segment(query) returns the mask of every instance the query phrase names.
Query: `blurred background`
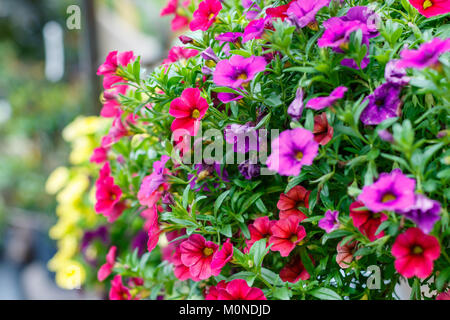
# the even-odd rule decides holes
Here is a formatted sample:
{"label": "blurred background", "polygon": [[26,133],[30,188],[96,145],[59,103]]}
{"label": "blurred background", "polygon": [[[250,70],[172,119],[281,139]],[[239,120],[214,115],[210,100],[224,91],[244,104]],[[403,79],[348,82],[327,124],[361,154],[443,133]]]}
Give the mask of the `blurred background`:
{"label": "blurred background", "polygon": [[[58,288],[54,281],[54,274],[47,270],[47,263],[56,251],[55,243],[48,236],[48,230],[56,222],[55,207],[55,197],[48,195],[44,189],[48,175],[57,167],[67,165],[70,149],[61,136],[62,129],[79,115],[98,115],[100,110],[101,83],[95,72],[111,50],[125,51],[132,50],[142,57],[142,62],[149,68],[161,62],[167,54],[168,47],[174,36],[170,31],[170,19],[160,18],[159,14],[166,1],[160,0],[0,0],[0,299],[70,299],[97,298],[74,290],[68,292]],[[77,13],[78,7],[81,15],[79,30],[73,15]]]}

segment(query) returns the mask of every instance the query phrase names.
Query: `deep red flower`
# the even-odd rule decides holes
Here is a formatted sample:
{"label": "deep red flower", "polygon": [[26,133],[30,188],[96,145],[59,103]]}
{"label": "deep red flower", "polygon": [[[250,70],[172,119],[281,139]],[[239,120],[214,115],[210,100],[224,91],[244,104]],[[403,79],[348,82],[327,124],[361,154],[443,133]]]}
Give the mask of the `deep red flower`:
{"label": "deep red flower", "polygon": [[207,300],[267,300],[262,290],[258,288],[249,287],[246,281],[242,279],[235,279],[227,283],[223,282],[219,282],[216,287],[211,287],[208,293],[205,298]]}
{"label": "deep red flower", "polygon": [[207,100],[202,97],[199,88],[187,88],[182,92],[181,97],[174,99],[171,103],[169,111],[170,115],[176,118],[171,125],[171,130],[175,131],[179,129],[183,129],[192,136],[196,135],[200,125],[200,121],[204,116],[209,107]]}
{"label": "deep red flower", "polygon": [[300,218],[300,222],[307,218],[307,217],[302,211],[298,209],[299,206],[309,208],[309,200],[310,192],[303,187],[298,185],[294,187],[285,194],[284,193],[280,195],[280,198],[277,204],[277,207],[280,211],[279,215],[280,219],[284,219],[292,215]]}
{"label": "deep red flower", "polygon": [[98,271],[97,276],[98,280],[101,282],[105,280],[111,273],[115,263],[117,252],[117,248],[116,246],[112,246],[109,250],[106,256],[106,263],[102,265]]}
{"label": "deep red flower", "polygon": [[421,14],[428,18],[434,16],[443,14],[448,13],[450,12],[450,1],[448,0],[409,0],[412,6],[416,8]]}
{"label": "deep red flower", "polygon": [[[275,223],[277,221],[270,221],[268,217],[266,216],[264,217],[260,217],[254,220],[253,224],[248,225],[248,229],[250,234],[250,240],[246,240],[247,248],[245,249],[249,250],[255,242],[264,238],[268,240],[269,240],[270,236],[272,235],[271,228]],[[267,240],[266,245],[268,245],[269,244]]]}
{"label": "deep red flower", "polygon": [[210,241],[206,241],[204,237],[198,234],[193,234],[185,241],[180,245],[181,249],[181,260],[184,265],[188,267],[192,276],[201,280],[204,280],[212,276],[216,276],[220,273],[220,269],[212,269],[211,264],[212,260],[218,248],[218,245]]}
{"label": "deep red flower", "polygon": [[415,276],[424,279],[432,274],[434,261],[440,256],[440,246],[438,241],[434,236],[428,235],[423,232],[418,228],[410,228],[398,236],[392,247],[391,253],[396,258],[395,265],[396,270],[402,275],[408,278]]}
{"label": "deep red flower", "polygon": [[305,268],[301,259],[299,255],[295,255],[281,270],[279,275],[282,280],[286,282],[296,283],[297,282],[301,279],[302,280],[306,280],[310,278],[309,274]]}
{"label": "deep red flower", "polygon": [[109,299],[112,300],[133,300],[133,298],[131,294],[129,289],[125,286],[123,285],[122,280],[122,276],[120,275],[116,275],[111,282],[111,288],[109,294]]}
{"label": "deep red flower", "polygon": [[193,20],[191,21],[190,26],[191,31],[201,30],[204,31],[208,30],[211,25],[216,21],[216,18],[222,8],[222,3],[218,0],[203,0],[199,5],[198,9],[194,12],[193,16]]}
{"label": "deep red flower", "polygon": [[382,222],[388,219],[387,215],[383,213],[375,213],[368,210],[358,210],[358,208],[366,207],[362,202],[356,201],[351,204],[349,208],[351,217],[356,228],[371,241],[374,241],[384,236],[384,231],[382,231],[376,235],[375,234],[378,228]]}
{"label": "deep red flower", "polygon": [[328,122],[326,113],[324,112],[314,117],[314,127],[313,132],[314,136],[314,140],[321,145],[325,145],[332,139],[334,132],[334,130],[332,126],[330,126]]}
{"label": "deep red flower", "polygon": [[271,227],[272,235],[269,240],[269,243],[272,244],[271,250],[280,252],[281,256],[287,257],[294,248],[298,244],[305,238],[306,234],[304,227],[300,225],[301,219],[295,216],[291,216],[289,217],[278,221]]}
{"label": "deep red flower", "polygon": [[273,19],[279,18],[283,21],[288,17],[287,12],[288,8],[290,7],[291,3],[295,1],[296,0],[292,0],[287,4],[276,7],[266,9],[266,14]]}

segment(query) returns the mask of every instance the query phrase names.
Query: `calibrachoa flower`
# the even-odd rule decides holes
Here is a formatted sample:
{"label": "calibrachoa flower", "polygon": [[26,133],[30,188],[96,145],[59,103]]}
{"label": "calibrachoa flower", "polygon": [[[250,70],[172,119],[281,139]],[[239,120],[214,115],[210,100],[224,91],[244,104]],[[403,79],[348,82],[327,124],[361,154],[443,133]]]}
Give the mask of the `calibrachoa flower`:
{"label": "calibrachoa flower", "polygon": [[238,165],[238,169],[241,174],[245,179],[250,180],[251,180],[260,176],[260,173],[261,169],[259,164],[255,163],[256,164],[250,163],[250,160],[244,160],[246,161]]}
{"label": "calibrachoa flower", "polygon": [[289,216],[291,217],[277,221],[271,228],[272,235],[269,240],[269,243],[272,244],[271,249],[273,251],[279,251],[282,257],[287,257],[295,247],[297,245],[306,237],[306,232],[304,227],[300,223],[301,219],[295,216]]}
{"label": "calibrachoa flower", "polygon": [[249,287],[246,281],[242,279],[235,279],[227,283],[220,282],[214,289],[210,288],[210,292],[213,291],[213,294],[209,294],[206,296],[206,300],[267,300],[262,290],[258,288]]}
{"label": "calibrachoa flower", "polygon": [[218,0],[204,0],[199,4],[198,8],[193,15],[193,19],[190,24],[190,29],[193,31],[200,30],[204,31],[208,30],[211,25],[215,22],[217,17],[219,13],[222,9],[222,3]]}
{"label": "calibrachoa flower", "polygon": [[396,258],[395,263],[395,267],[398,272],[405,277],[409,278],[416,276],[419,278],[424,279],[431,275],[433,268],[433,263],[440,255],[440,246],[438,240],[433,236],[426,235],[419,228],[410,228],[398,236],[392,248],[391,254]]}
{"label": "calibrachoa flower", "polygon": [[109,299],[112,300],[133,300],[133,298],[130,292],[129,288],[123,285],[122,280],[122,276],[120,275],[116,275],[111,282],[111,288],[109,294]]}
{"label": "calibrachoa flower", "polygon": [[114,177],[106,177],[106,178],[96,183],[96,194],[95,192],[96,199],[95,210],[97,213],[101,213],[105,215],[105,216],[109,216],[110,212],[114,209],[114,207],[120,200],[122,193],[121,189],[118,185],[114,184]]}
{"label": "calibrachoa flower", "polygon": [[430,233],[434,225],[440,218],[441,205],[438,201],[432,200],[421,194],[417,194],[416,196],[414,205],[408,209],[404,211],[399,213],[403,215],[407,218],[411,220],[425,233]]}
{"label": "calibrachoa flower", "polygon": [[288,176],[297,176],[300,172],[303,165],[311,165],[318,152],[318,143],[314,140],[314,136],[312,132],[302,128],[295,128],[297,129],[283,131],[272,143],[272,152],[267,161],[267,165],[269,169],[277,172],[281,175]]}
{"label": "calibrachoa flower", "polygon": [[381,233],[376,234],[377,229],[378,229],[382,222],[386,221],[389,218],[383,213],[375,213],[368,210],[364,210],[364,203],[356,201],[352,203],[349,208],[350,212],[350,217],[352,218],[354,226],[364,235],[371,241],[375,241],[375,240],[384,236],[384,231],[379,232]]}
{"label": "calibrachoa flower", "polygon": [[436,300],[450,300],[450,289],[449,291],[443,292],[439,294],[436,298]]}
{"label": "calibrachoa flower", "polygon": [[296,92],[296,96],[295,98],[289,106],[287,112],[290,117],[294,120],[298,121],[301,118],[304,106],[303,100],[304,96],[304,93],[302,88],[298,88]]}
{"label": "calibrachoa flower", "polygon": [[422,69],[428,67],[436,68],[440,65],[439,57],[446,52],[450,52],[450,38],[443,40],[439,38],[435,38],[429,42],[423,44],[416,50],[405,49],[400,52],[401,60],[397,63],[397,67],[402,68],[413,68]]}
{"label": "calibrachoa flower", "polygon": [[273,19],[280,18],[283,22],[287,17],[288,19],[288,15],[287,12],[291,4],[295,2],[295,0],[293,0],[288,3],[287,4],[275,7],[269,8],[266,9],[266,14]]}
{"label": "calibrachoa flower", "polygon": [[384,210],[393,211],[404,211],[413,206],[415,202],[415,196],[414,191],[416,183],[414,179],[409,178],[403,174],[400,169],[396,169],[389,173],[382,173],[377,181],[371,185],[364,187],[358,198],[359,201],[363,202],[368,209],[374,212],[379,212]]}
{"label": "calibrachoa flower", "polygon": [[279,275],[281,279],[282,280],[286,282],[296,283],[300,280],[308,280],[310,277],[310,275],[304,266],[302,261],[299,255],[295,255],[280,271]]}
{"label": "calibrachoa flower", "polygon": [[286,193],[280,194],[280,198],[277,204],[277,207],[280,211],[279,215],[281,219],[285,219],[290,216],[294,216],[298,217],[302,221],[308,217],[298,208],[309,208],[309,197],[311,192],[307,190],[303,187],[298,185],[291,189]]}
{"label": "calibrachoa flower", "polygon": [[375,125],[380,123],[387,119],[400,116],[402,102],[400,98],[401,87],[394,85],[390,83],[385,83],[380,86],[376,88],[373,94],[369,95],[366,99],[369,101],[367,106],[361,114],[360,119],[365,125]]}
{"label": "calibrachoa flower", "polygon": [[378,15],[370,8],[363,6],[356,6],[351,8],[347,11],[346,15],[339,18],[345,21],[351,21],[362,24],[364,36],[371,38],[375,37],[379,35],[377,23],[378,23],[380,19]]}
{"label": "calibrachoa flower", "polygon": [[343,98],[345,93],[348,89],[345,87],[341,86],[336,88],[332,91],[328,97],[319,97],[311,99],[307,102],[306,107],[315,110],[320,110],[333,105],[336,101]]}
{"label": "calibrachoa flower", "polygon": [[[171,23],[171,25],[172,31],[176,31],[185,27],[188,26],[189,22],[188,18],[184,16],[179,15],[178,12],[180,7],[179,6],[179,1],[177,0],[169,0],[168,4],[161,11],[160,15],[163,16],[174,14],[174,17]],[[188,1],[183,1],[182,6],[182,7],[186,7],[190,4],[190,0],[186,0]]]}
{"label": "calibrachoa flower", "polygon": [[251,20],[255,19],[261,10],[256,1],[257,0],[242,0],[242,4],[245,9],[247,9],[246,12],[246,18],[250,20]]}
{"label": "calibrachoa flower", "polygon": [[227,125],[224,132],[225,141],[230,144],[234,145],[234,152],[243,153],[249,152],[250,150],[257,151],[258,149],[258,133],[250,123],[243,124],[245,125],[235,124]]}
{"label": "calibrachoa flower", "polygon": [[306,1],[302,0],[292,1],[287,11],[287,14],[289,18],[294,24],[300,28],[303,28],[309,25],[314,29],[317,29],[317,23],[315,17],[318,11],[322,8],[329,5],[330,0],[310,0]]}
{"label": "calibrachoa flower", "polygon": [[272,234],[271,228],[277,221],[272,221],[266,216],[260,217],[254,220],[253,224],[248,225],[248,229],[250,234],[250,239],[246,241],[248,251],[254,243],[262,239],[266,239],[266,246],[270,245],[269,244],[269,239]]}
{"label": "calibrachoa flower", "polygon": [[181,249],[181,260],[184,265],[188,267],[192,276],[201,280],[206,279],[210,277],[219,275],[221,269],[213,269],[211,265],[214,255],[218,249],[218,245],[210,241],[206,241],[204,237],[198,234],[193,234],[185,241],[180,245]]}
{"label": "calibrachoa flower", "polygon": [[112,246],[109,250],[106,257],[106,263],[102,265],[98,271],[97,276],[98,280],[100,281],[104,281],[111,273],[115,263],[117,252],[117,248],[116,246]]}
{"label": "calibrachoa flower", "polygon": [[183,264],[181,260],[181,247],[177,246],[175,250],[175,252],[171,260],[174,266],[174,274],[179,280],[184,281],[188,279],[192,279],[194,281],[199,281],[201,280],[196,277],[192,276],[191,272],[189,267]]}
{"label": "calibrachoa flower", "polygon": [[260,72],[265,70],[267,63],[263,57],[254,56],[247,58],[238,55],[234,55],[228,60],[222,60],[217,65],[213,77],[215,85],[224,86],[237,89],[248,83]]}
{"label": "calibrachoa flower", "polygon": [[199,51],[198,51],[194,49],[189,49],[179,46],[174,46],[169,50],[168,57],[164,60],[162,64],[170,64],[178,61],[182,61],[184,64],[186,60],[199,54]]}
{"label": "calibrachoa flower", "polygon": [[265,31],[266,27],[269,28],[270,26],[267,18],[263,18],[261,19],[249,21],[251,22],[245,27],[242,42],[245,43],[252,40],[257,39],[261,39]]}
{"label": "calibrachoa flower", "polygon": [[211,268],[214,270],[219,269],[221,270],[233,257],[233,246],[230,239],[227,239],[227,240],[223,245],[222,249],[216,251],[211,262]]}
{"label": "calibrachoa flower", "polygon": [[[116,84],[120,82],[125,82],[123,78],[117,75],[117,71],[119,66],[126,67],[130,63],[135,60],[135,57],[133,51],[128,51],[119,53],[118,51],[111,51],[108,55],[104,63],[98,68],[97,75],[104,75],[103,83],[104,89],[110,89]],[[127,87],[125,84],[125,88]]]}
{"label": "calibrachoa flower", "polygon": [[362,257],[357,255],[355,259],[354,254],[357,250],[357,248],[358,242],[354,240],[355,241],[350,241],[342,245],[342,241],[339,242],[337,246],[337,252],[336,261],[341,268],[344,269],[349,268],[351,263],[354,259],[358,260]]}
{"label": "calibrachoa flower", "polygon": [[[208,164],[204,163],[195,165],[195,169],[197,170],[197,176],[196,180],[191,178],[195,175],[188,174],[188,179],[191,180],[190,185],[193,190],[196,185],[201,185],[194,190],[198,191],[201,190],[206,191],[210,191],[206,183],[206,178],[218,178],[218,180],[228,181],[227,176],[228,178],[228,174],[225,168],[221,171],[221,165],[217,162],[212,164]],[[217,182],[212,183],[216,189],[218,186]]]}
{"label": "calibrachoa flower", "polygon": [[414,7],[423,15],[428,18],[431,17],[438,15],[445,14],[450,12],[450,1],[448,0],[409,0],[410,4]]}
{"label": "calibrachoa flower", "polygon": [[313,128],[314,140],[320,145],[324,145],[328,144],[333,137],[334,131],[333,127],[329,124],[327,117],[327,114],[324,112],[314,117],[314,130]]}
{"label": "calibrachoa flower", "polygon": [[164,192],[169,189],[169,185],[166,181],[165,175],[166,175],[170,172],[164,167],[170,158],[164,154],[159,161],[155,161],[153,165],[153,173],[143,178],[137,197],[141,205],[149,207],[153,207],[161,198]]}
{"label": "calibrachoa flower", "polygon": [[409,83],[410,79],[406,74],[406,73],[405,69],[398,66],[400,60],[395,59],[388,62],[385,68],[385,78],[387,82],[393,84],[401,86],[405,86]]}
{"label": "calibrachoa flower", "polygon": [[329,233],[339,228],[340,225],[338,217],[339,213],[340,212],[336,211],[327,210],[325,214],[325,217],[319,221],[318,226],[322,229]]}
{"label": "calibrachoa flower", "polygon": [[172,123],[171,130],[175,131],[179,129],[184,129],[192,136],[196,135],[199,128],[201,119],[204,117],[209,107],[207,100],[201,97],[201,91],[197,88],[187,88],[182,93],[181,97],[174,99],[170,105],[169,114],[176,118]]}

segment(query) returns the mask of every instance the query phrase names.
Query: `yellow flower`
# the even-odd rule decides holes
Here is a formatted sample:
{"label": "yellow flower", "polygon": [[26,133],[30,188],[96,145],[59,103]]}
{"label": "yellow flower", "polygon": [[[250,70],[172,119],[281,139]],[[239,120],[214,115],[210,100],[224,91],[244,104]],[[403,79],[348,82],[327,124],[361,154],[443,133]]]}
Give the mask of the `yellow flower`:
{"label": "yellow flower", "polygon": [[75,216],[75,220],[73,217],[68,216],[60,219],[58,221],[49,231],[49,236],[53,239],[60,239],[68,235],[77,235],[80,233],[78,229],[76,224],[78,220]]}
{"label": "yellow flower", "polygon": [[75,261],[67,261],[61,268],[57,270],[56,275],[56,282],[61,288],[69,290],[75,289],[79,289],[84,282],[86,278],[86,273],[83,265]]}
{"label": "yellow flower", "polygon": [[88,137],[79,137],[74,140],[73,145],[72,152],[70,153],[69,160],[72,164],[78,165],[88,161],[92,155],[93,152],[97,145],[97,143],[92,139]]}
{"label": "yellow flower", "polygon": [[75,203],[80,201],[84,193],[89,186],[89,179],[87,175],[83,174],[78,174],[72,179],[70,181],[63,190],[58,193],[57,197],[57,201],[62,204],[66,204]]}
{"label": "yellow flower", "polygon": [[58,167],[51,173],[47,180],[45,188],[47,193],[50,194],[55,194],[65,186],[69,178],[69,170],[65,167]]}
{"label": "yellow flower", "polygon": [[71,123],[64,129],[62,134],[64,139],[69,142],[71,142],[80,137],[89,135],[94,134],[102,130],[106,130],[111,123],[110,119],[92,116],[89,117],[79,116]]}
{"label": "yellow flower", "polygon": [[74,221],[78,220],[84,212],[77,206],[76,206],[71,203],[68,204],[58,205],[56,209],[56,213],[60,218],[67,217],[72,217]]}

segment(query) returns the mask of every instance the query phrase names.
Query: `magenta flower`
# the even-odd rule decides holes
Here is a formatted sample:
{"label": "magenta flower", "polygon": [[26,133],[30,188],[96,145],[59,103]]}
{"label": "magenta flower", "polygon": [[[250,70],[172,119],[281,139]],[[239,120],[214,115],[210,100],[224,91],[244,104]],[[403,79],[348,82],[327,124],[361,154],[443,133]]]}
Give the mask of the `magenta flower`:
{"label": "magenta flower", "polygon": [[406,74],[406,72],[404,68],[400,68],[398,65],[400,60],[395,59],[390,61],[386,64],[385,71],[385,78],[388,83],[394,84],[400,86],[404,86],[408,84],[410,80],[410,79]]}
{"label": "magenta flower", "polygon": [[400,53],[401,58],[396,67],[403,68],[415,68],[422,69],[428,67],[435,67],[440,64],[439,57],[446,52],[450,51],[450,38],[443,40],[439,38],[435,38],[429,42],[423,44],[416,50],[403,49]]}
{"label": "magenta flower", "polygon": [[204,117],[209,107],[207,100],[201,97],[201,91],[197,88],[187,88],[182,92],[181,97],[174,99],[171,103],[169,111],[170,115],[176,118],[171,125],[171,130],[174,131],[180,129],[186,130],[191,136],[195,136],[197,134],[200,124],[201,119]]}
{"label": "magenta flower", "polygon": [[180,245],[181,249],[181,260],[184,265],[188,267],[192,276],[201,280],[205,280],[212,276],[216,276],[220,274],[220,269],[213,269],[211,265],[214,255],[218,249],[218,245],[210,241],[206,241],[204,237],[198,234],[193,234],[185,241]]}
{"label": "magenta flower", "polygon": [[218,269],[220,270],[232,259],[233,255],[233,249],[234,249],[230,239],[227,239],[227,240],[223,245],[222,249],[216,251],[211,262],[211,268],[214,269]]}
{"label": "magenta flower", "polygon": [[104,63],[98,68],[97,75],[104,75],[103,83],[104,89],[110,89],[116,84],[120,82],[125,82],[125,80],[121,77],[116,74],[118,68],[121,66],[125,67],[135,59],[134,52],[130,51],[120,53],[117,51],[111,51],[108,55]]}
{"label": "magenta flower", "polygon": [[428,18],[431,17],[443,14],[449,13],[450,11],[450,1],[448,0],[409,0],[410,4],[414,7],[423,15]]}
{"label": "magenta flower", "polygon": [[421,194],[417,194],[414,205],[407,210],[400,212],[399,213],[411,220],[417,225],[417,227],[427,234],[430,233],[434,225],[440,218],[441,205],[438,201],[432,200]]}
{"label": "magenta flower", "polygon": [[122,193],[120,187],[114,184],[114,178],[110,176],[102,180],[96,182],[96,191],[95,198],[96,196],[95,211],[98,213],[100,213],[108,217],[113,210],[115,206],[119,203]]}
{"label": "magenta flower", "polygon": [[123,285],[122,280],[122,276],[120,275],[116,275],[111,282],[111,288],[109,292],[109,299],[112,300],[133,300],[132,294],[130,292],[129,288]]}
{"label": "magenta flower", "polygon": [[249,287],[246,281],[242,279],[234,279],[229,282],[221,281],[215,286],[210,287],[208,294],[205,296],[205,300],[267,300],[262,290],[258,288]]}
{"label": "magenta flower", "polygon": [[241,153],[245,153],[251,151],[258,151],[258,147],[259,143],[258,138],[258,134],[256,130],[253,129],[256,128],[250,124],[252,123],[247,123],[243,125],[235,124],[227,125],[224,131],[225,140],[228,144],[232,144],[235,152]]}
{"label": "magenta flower", "polygon": [[303,165],[311,165],[318,152],[318,144],[314,139],[313,133],[303,128],[297,128],[292,130],[286,130],[281,133],[279,137],[272,142],[272,153],[267,160],[267,165],[269,169],[277,172],[281,175],[288,176],[297,176],[300,172]]}
{"label": "magenta flower", "polygon": [[181,46],[174,46],[169,50],[168,57],[161,63],[164,65],[173,63],[179,61],[184,61],[199,54],[199,51],[198,51],[194,49],[188,49]]}
{"label": "magenta flower", "polygon": [[336,211],[327,210],[325,214],[325,217],[319,221],[318,226],[322,229],[329,233],[339,228],[340,224],[338,218],[339,213],[340,212]]}
{"label": "magenta flower", "polygon": [[194,12],[193,16],[193,20],[191,21],[190,26],[191,31],[201,30],[204,31],[208,30],[211,25],[216,21],[217,16],[222,9],[222,3],[218,0],[203,0],[199,5],[198,9]]}
{"label": "magenta flower", "polygon": [[352,21],[361,24],[364,28],[363,33],[370,38],[375,37],[379,35],[378,30],[377,24],[380,19],[378,15],[370,8],[363,6],[357,6],[350,8],[347,12],[345,16],[340,18],[344,21]]}
{"label": "magenta flower", "polygon": [[141,205],[146,206],[150,208],[154,207],[156,203],[162,196],[164,191],[166,191],[169,189],[169,185],[166,181],[165,175],[169,174],[169,170],[164,167],[170,158],[164,154],[159,161],[155,161],[153,165],[153,172],[149,175],[144,178],[139,189],[137,197]]}
{"label": "magenta flower", "polygon": [[318,11],[324,7],[329,5],[330,0],[311,0],[307,1],[303,0],[298,0],[291,3],[287,11],[287,15],[294,25],[300,28],[303,28],[307,26],[316,24],[316,20],[315,17]]}
{"label": "magenta flower", "polygon": [[402,211],[407,210],[415,204],[415,196],[414,192],[416,181],[404,175],[400,169],[396,169],[389,173],[382,173],[377,181],[371,185],[364,187],[361,194],[359,195],[358,200],[363,202],[368,209],[376,213],[384,210],[393,211]]}
{"label": "magenta flower", "polygon": [[361,114],[360,119],[365,125],[376,125],[382,122],[387,119],[400,116],[402,102],[400,98],[401,87],[394,85],[390,83],[385,83],[380,86],[376,88],[374,92],[365,99],[369,101],[367,106]]}
{"label": "magenta flower", "polygon": [[298,121],[301,118],[304,106],[303,100],[304,96],[304,93],[302,88],[298,88],[296,93],[296,97],[295,98],[289,106],[287,112],[290,117],[294,120]]}
{"label": "magenta flower", "polygon": [[250,41],[254,39],[261,39],[266,27],[266,24],[269,23],[269,19],[265,18],[260,19],[250,21],[250,23],[245,27],[244,32],[243,39],[243,43]]}
{"label": "magenta flower", "polygon": [[247,9],[246,12],[246,17],[248,20],[252,20],[256,18],[261,10],[261,9],[256,2],[256,0],[242,0],[242,4],[245,9]]}
{"label": "magenta flower", "polygon": [[222,60],[217,65],[213,77],[214,83],[219,86],[224,86],[234,88],[236,89],[248,83],[260,72],[265,70],[267,63],[263,57],[254,56],[247,58],[238,55],[234,55],[228,60]]}
{"label": "magenta flower", "polygon": [[319,97],[311,99],[307,102],[306,107],[315,110],[319,110],[323,109],[332,105],[338,100],[343,98],[345,93],[348,89],[347,88],[343,86],[339,86],[332,91],[328,97]]}
{"label": "magenta flower", "polygon": [[221,44],[224,42],[238,43],[240,38],[242,38],[243,34],[244,33],[238,32],[225,32],[227,33],[220,34],[215,37],[215,40],[220,41],[220,45]]}
{"label": "magenta flower", "polygon": [[105,280],[112,272],[114,266],[117,253],[117,248],[116,246],[112,246],[109,250],[106,256],[106,263],[102,265],[98,271],[97,276],[98,280],[101,282]]}

